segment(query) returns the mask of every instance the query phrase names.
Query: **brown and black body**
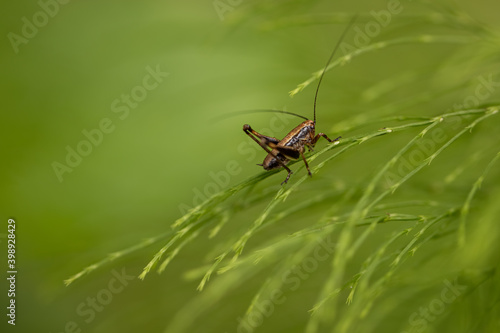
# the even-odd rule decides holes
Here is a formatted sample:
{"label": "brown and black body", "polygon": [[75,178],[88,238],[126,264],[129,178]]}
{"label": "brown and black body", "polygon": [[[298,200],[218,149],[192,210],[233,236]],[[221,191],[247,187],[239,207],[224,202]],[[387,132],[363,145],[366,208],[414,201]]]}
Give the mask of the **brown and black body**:
{"label": "brown and black body", "polygon": [[[302,123],[285,136],[277,145],[266,157],[263,162],[262,165],[265,170],[271,170],[282,166],[278,161],[279,158],[282,163],[287,164],[289,160],[297,160],[304,151],[305,145],[309,145],[314,135],[314,124],[310,124],[311,121],[307,121]],[[292,150],[286,150],[286,147],[293,148]]]}
{"label": "brown and black body", "polygon": [[332,142],[339,139],[331,140],[323,133],[315,134],[315,122],[312,120],[306,120],[291,131],[281,140],[263,135],[255,131],[247,124],[243,126],[243,130],[267,152],[268,154],[261,165],[266,170],[270,170],[282,167],[288,171],[288,175],[282,184],[288,181],[292,172],[286,165],[291,160],[296,160],[302,157],[308,171],[309,175],[312,175],[304,155],[306,145],[312,151],[316,143],[321,136]]}
{"label": "brown and black body", "polygon": [[316,103],[320,85],[326,70],[346,33],[355,21],[356,17],[355,15],[349,24],[342,34],[328,60],[319,79],[318,85],[316,89],[313,110],[314,117],[312,121],[303,116],[286,111],[272,110],[270,111],[291,114],[306,120],[296,127],[291,131],[281,140],[263,135],[255,131],[247,123],[243,127],[244,132],[248,135],[264,149],[268,154],[261,165],[266,170],[270,170],[282,167],[288,171],[287,177],[282,183],[286,183],[293,172],[287,166],[290,160],[296,160],[302,157],[310,176],[312,175],[305,157],[304,156],[305,146],[311,151],[321,136],[331,142],[338,140],[338,138],[334,140],[329,139],[324,133],[315,134],[316,116]]}

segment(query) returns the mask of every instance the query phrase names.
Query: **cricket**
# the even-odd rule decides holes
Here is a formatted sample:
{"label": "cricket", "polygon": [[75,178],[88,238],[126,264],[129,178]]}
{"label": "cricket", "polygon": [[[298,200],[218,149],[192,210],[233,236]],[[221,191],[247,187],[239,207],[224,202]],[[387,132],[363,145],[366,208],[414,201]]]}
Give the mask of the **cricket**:
{"label": "cricket", "polygon": [[340,136],[332,140],[325,134],[321,132],[317,134],[315,133],[316,121],[316,105],[319,89],[326,70],[340,45],[347,32],[354,22],[356,17],[355,15],[342,34],[332,52],[325,66],[319,79],[315,94],[313,109],[313,120],[297,114],[289,112],[276,110],[268,110],[272,112],[279,112],[297,116],[306,120],[293,129],[281,140],[276,138],[263,135],[252,129],[250,125],[246,124],[243,127],[243,131],[249,136],[268,153],[262,164],[257,164],[267,170],[271,170],[279,168],[284,168],[288,173],[285,180],[280,185],[286,184],[293,172],[287,165],[292,160],[297,160],[301,158],[304,162],[309,175],[313,177],[308,164],[304,155],[305,147],[312,152],[319,138],[323,137],[331,143],[340,140]]}

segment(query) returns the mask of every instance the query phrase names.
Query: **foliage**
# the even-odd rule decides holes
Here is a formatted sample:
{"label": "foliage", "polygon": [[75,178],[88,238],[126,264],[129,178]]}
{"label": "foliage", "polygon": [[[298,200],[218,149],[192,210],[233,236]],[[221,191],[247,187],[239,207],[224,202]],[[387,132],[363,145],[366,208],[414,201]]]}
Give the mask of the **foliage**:
{"label": "foliage", "polygon": [[[380,81],[359,94],[378,107],[349,116],[330,129],[345,136],[338,142],[320,146],[307,156],[314,177],[309,178],[301,161],[291,164],[294,173],[288,185],[278,186],[283,176],[281,172],[263,172],[217,193],[175,221],[169,231],[111,255],[66,280],[69,284],[96,269],[138,250],[154,245],[160,247],[139,276],[146,281],[152,271],[164,272],[185,247],[196,248],[198,239],[209,237],[212,250],[198,249],[209,256],[198,268],[186,273],[186,278],[198,280],[200,293],[181,307],[167,328],[167,332],[192,332],[196,322],[210,322],[210,314],[227,302],[235,301],[240,290],[247,309],[237,306],[234,311],[240,311],[239,330],[262,331],[288,327],[285,317],[292,316],[293,327],[285,331],[326,332],[435,331],[465,332],[498,330],[499,226],[500,175],[498,160],[500,156],[498,86],[493,85],[494,91],[480,84],[491,77],[497,81],[499,33],[476,22],[458,10],[445,9],[393,18],[398,28],[366,45],[338,57],[326,70],[355,66],[358,58],[374,56],[385,49],[387,57],[398,57],[398,48],[406,47],[417,53],[423,48],[453,46],[453,56],[439,58],[422,70]],[[317,24],[318,18],[308,14],[284,19],[270,18],[260,25],[270,30]],[[323,69],[319,69],[289,94],[294,95],[313,88]],[[449,282],[465,287],[452,303],[442,301],[443,290],[449,291]],[[317,258],[318,247],[325,242],[335,243],[334,249],[325,260]],[[241,8],[241,17],[258,16],[263,7],[249,5]],[[322,14],[323,22],[345,22],[349,14]],[[411,96],[402,101],[391,95],[402,83]],[[326,126],[321,113],[329,107],[320,105],[318,127]],[[445,107],[446,102],[459,99],[460,107]],[[422,307],[430,307],[432,316],[427,317],[419,312]],[[359,26],[371,21],[371,17],[362,13]],[[481,100],[477,95],[479,90],[488,96]],[[435,25],[428,29],[429,20]]]}

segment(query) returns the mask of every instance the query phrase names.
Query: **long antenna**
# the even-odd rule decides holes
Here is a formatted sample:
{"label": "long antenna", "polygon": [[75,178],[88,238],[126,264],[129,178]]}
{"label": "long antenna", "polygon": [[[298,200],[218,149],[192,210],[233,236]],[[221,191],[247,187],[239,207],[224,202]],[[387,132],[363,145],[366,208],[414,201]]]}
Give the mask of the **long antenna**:
{"label": "long antenna", "polygon": [[243,114],[260,113],[266,112],[273,113],[280,113],[289,115],[301,118],[305,120],[310,120],[306,117],[292,112],[282,110],[270,109],[254,109],[252,110],[245,110],[227,113],[213,118],[212,119],[216,120],[225,119],[229,117],[231,117],[238,116]]}
{"label": "long antenna", "polygon": [[319,88],[326,70],[330,63],[334,55],[339,47],[347,32],[351,27],[354,23],[358,15],[359,14],[357,14],[353,16],[353,17],[346,28],[343,32],[335,47],[328,60],[326,66],[325,66],[321,75],[319,79],[318,85],[315,93],[314,104],[314,108],[313,106],[314,112],[314,123],[316,123],[316,105]]}

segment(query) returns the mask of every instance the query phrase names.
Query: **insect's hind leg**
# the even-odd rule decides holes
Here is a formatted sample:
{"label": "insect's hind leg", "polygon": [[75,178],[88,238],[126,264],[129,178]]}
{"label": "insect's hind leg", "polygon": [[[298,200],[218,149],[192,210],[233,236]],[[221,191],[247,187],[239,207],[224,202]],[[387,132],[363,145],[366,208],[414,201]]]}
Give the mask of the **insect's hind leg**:
{"label": "insect's hind leg", "polygon": [[[260,145],[262,146],[261,144],[262,142],[265,146],[269,146],[274,149],[279,142],[279,140],[273,137],[269,137],[261,134],[252,129],[249,124],[245,124],[243,127],[243,131],[248,135],[255,141]],[[257,138],[259,139],[261,140],[257,140]]]}
{"label": "insect's hind leg", "polygon": [[269,154],[275,157],[277,161],[281,166],[285,168],[288,173],[286,179],[280,184],[282,185],[287,183],[292,173],[291,169],[286,166],[277,155],[273,153],[269,147],[274,148],[280,142],[276,138],[265,136],[255,131],[247,123],[243,127],[243,131],[255,141],[260,146]]}

